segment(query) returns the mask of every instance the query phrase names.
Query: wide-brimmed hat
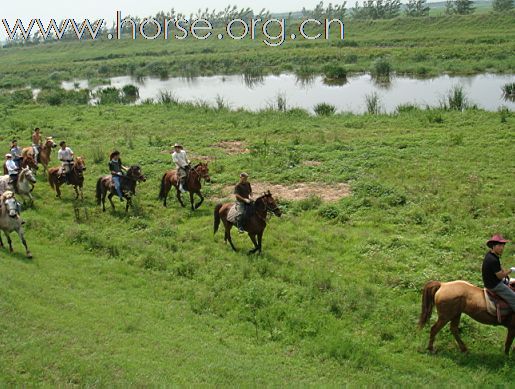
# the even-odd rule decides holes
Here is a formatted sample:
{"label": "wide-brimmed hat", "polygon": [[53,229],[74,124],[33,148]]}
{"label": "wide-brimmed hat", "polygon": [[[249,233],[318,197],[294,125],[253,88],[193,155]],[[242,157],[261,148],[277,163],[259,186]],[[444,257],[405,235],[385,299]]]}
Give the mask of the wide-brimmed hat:
{"label": "wide-brimmed hat", "polygon": [[175,143],[174,146],[174,148],[183,148],[183,146],[181,144],[177,143]]}
{"label": "wide-brimmed hat", "polygon": [[486,245],[491,248],[497,243],[504,244],[510,242],[510,240],[505,239],[502,235],[498,234],[494,234],[486,243]]}
{"label": "wide-brimmed hat", "polygon": [[5,158],[12,158],[12,154],[8,153],[5,155]]}
{"label": "wide-brimmed hat", "polygon": [[240,177],[249,177],[249,175],[247,173],[243,172],[241,174],[240,172]]}

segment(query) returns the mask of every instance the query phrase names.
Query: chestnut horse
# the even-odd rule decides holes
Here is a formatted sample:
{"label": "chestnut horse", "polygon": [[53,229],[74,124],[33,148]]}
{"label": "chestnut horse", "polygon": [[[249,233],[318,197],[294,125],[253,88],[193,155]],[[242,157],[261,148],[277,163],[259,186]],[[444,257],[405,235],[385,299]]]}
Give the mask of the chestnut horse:
{"label": "chestnut horse", "polygon": [[[461,339],[459,333],[459,326],[461,314],[464,313],[480,323],[491,325],[499,325],[496,317],[488,313],[483,289],[464,281],[441,282],[437,281],[430,281],[425,286],[422,293],[422,310],[419,322],[420,329],[427,323],[431,316],[433,307],[435,304],[438,314],[438,319],[435,324],[431,327],[428,349],[430,352],[434,352],[433,344],[437,333],[450,321],[450,329],[461,351],[466,352],[467,348]],[[515,336],[515,315],[511,315],[511,322],[506,322],[501,325],[507,327],[508,331],[505,343],[505,353],[509,354],[511,346]]]}
{"label": "chestnut horse", "polygon": [[[132,206],[132,196],[136,194],[136,184],[141,181],[145,183],[146,179],[142,172],[140,166],[134,165],[128,169],[127,174],[121,177],[121,188],[123,196],[127,201],[125,211],[128,212],[129,206]],[[98,205],[102,204],[102,209],[105,213],[105,197],[109,192],[108,198],[114,211],[115,207],[112,199],[117,193],[111,175],[98,178],[96,186],[96,197]]]}
{"label": "chestnut horse", "polygon": [[[75,199],[79,198],[83,199],[83,189],[84,178],[83,173],[86,169],[85,163],[83,157],[76,157],[72,166],[70,172],[68,176],[68,185],[73,185],[76,194]],[[55,167],[48,170],[48,180],[51,187],[56,190],[56,198],[61,198],[60,186],[65,184],[64,176],[60,176],[60,171],[61,167]]]}
{"label": "chestnut horse", "polygon": [[[274,214],[279,217],[281,216],[281,211],[278,207],[276,202],[269,190],[268,192],[257,198],[252,206],[252,214],[247,217],[243,224],[244,229],[248,234],[254,245],[254,249],[249,251],[249,255],[257,252],[261,254],[262,244],[262,239],[263,233],[266,227],[266,219],[269,212]],[[227,218],[230,208],[234,205],[234,201],[230,203],[221,204],[217,204],[214,210],[214,233],[217,233],[221,221],[223,222],[225,229],[224,242],[230,241],[229,242],[233,250],[237,251],[232,241],[230,231],[233,225]]]}
{"label": "chestnut horse", "polygon": [[[46,137],[45,141],[41,147],[40,151],[38,155],[38,162],[42,164],[44,169],[44,173],[47,173],[48,167],[50,160],[52,149],[53,148],[57,147],[57,145],[54,141],[52,137]],[[34,151],[32,146],[23,148],[22,153],[23,158],[24,157],[29,155],[34,157]]]}
{"label": "chestnut horse", "polygon": [[[201,179],[203,179],[207,182],[210,182],[208,164],[201,162],[191,169],[186,179],[186,189],[189,193],[190,197],[191,209],[193,210],[198,209],[205,199],[200,192],[201,186]],[[182,200],[176,169],[172,169],[165,173],[162,178],[159,196],[159,200],[163,200],[163,205],[167,207],[167,197],[172,187],[175,187],[176,191],[176,196],[182,207],[186,207],[185,206]],[[198,203],[194,205],[193,195],[195,194],[201,199]]]}

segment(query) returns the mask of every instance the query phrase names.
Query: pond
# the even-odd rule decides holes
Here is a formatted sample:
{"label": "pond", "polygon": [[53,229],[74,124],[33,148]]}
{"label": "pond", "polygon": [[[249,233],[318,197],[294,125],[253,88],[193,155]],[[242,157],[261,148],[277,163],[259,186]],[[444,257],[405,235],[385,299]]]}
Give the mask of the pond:
{"label": "pond", "polygon": [[[110,86],[120,88],[128,84],[136,85],[139,89],[139,102],[148,99],[158,100],[161,91],[170,93],[181,102],[189,101],[194,102],[203,101],[214,107],[221,98],[231,109],[241,108],[253,111],[265,109],[271,106],[277,106],[278,96],[283,98],[288,108],[302,108],[312,112],[315,105],[325,103],[335,106],[338,112],[364,113],[366,109],[365,98],[375,92],[379,96],[382,112],[392,113],[400,104],[413,104],[423,107],[437,107],[454,86],[461,86],[469,102],[489,111],[496,111],[499,107],[504,106],[511,110],[515,110],[515,101],[504,100],[501,86],[515,81],[515,75],[482,74],[471,76],[454,76],[444,75],[432,78],[420,79],[405,77],[392,77],[389,83],[378,83],[368,74],[350,76],[344,85],[327,84],[320,75],[309,78],[300,78],[292,73],[259,77],[248,77],[240,75],[161,79],[150,77],[145,77],[137,80],[128,76],[110,78]],[[64,89],[72,89],[78,86],[82,88],[88,87],[88,81],[63,82]]]}

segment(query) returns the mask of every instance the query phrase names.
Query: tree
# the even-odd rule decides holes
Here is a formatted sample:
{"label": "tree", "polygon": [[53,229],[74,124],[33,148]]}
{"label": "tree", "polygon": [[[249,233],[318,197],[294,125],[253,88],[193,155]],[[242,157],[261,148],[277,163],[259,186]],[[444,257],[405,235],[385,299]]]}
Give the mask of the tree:
{"label": "tree", "polygon": [[492,7],[493,7],[493,11],[500,12],[508,11],[513,9],[514,7],[514,0],[493,0]]}
{"label": "tree", "polygon": [[405,15],[411,17],[419,17],[428,16],[429,14],[429,6],[427,6],[426,0],[409,0],[406,6]]}
{"label": "tree", "polygon": [[473,5],[473,1],[471,0],[448,0],[446,4],[446,9],[445,13],[448,14],[456,14],[463,15],[470,14],[474,12],[475,8]]}

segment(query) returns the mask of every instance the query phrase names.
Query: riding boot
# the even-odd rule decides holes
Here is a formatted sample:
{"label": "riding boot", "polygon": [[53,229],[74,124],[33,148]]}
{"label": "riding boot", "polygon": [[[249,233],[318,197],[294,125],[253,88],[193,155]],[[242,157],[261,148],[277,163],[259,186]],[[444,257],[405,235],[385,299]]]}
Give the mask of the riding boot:
{"label": "riding boot", "polygon": [[237,225],[238,231],[239,233],[243,233],[245,232],[243,228],[241,217],[240,216],[237,220]]}

